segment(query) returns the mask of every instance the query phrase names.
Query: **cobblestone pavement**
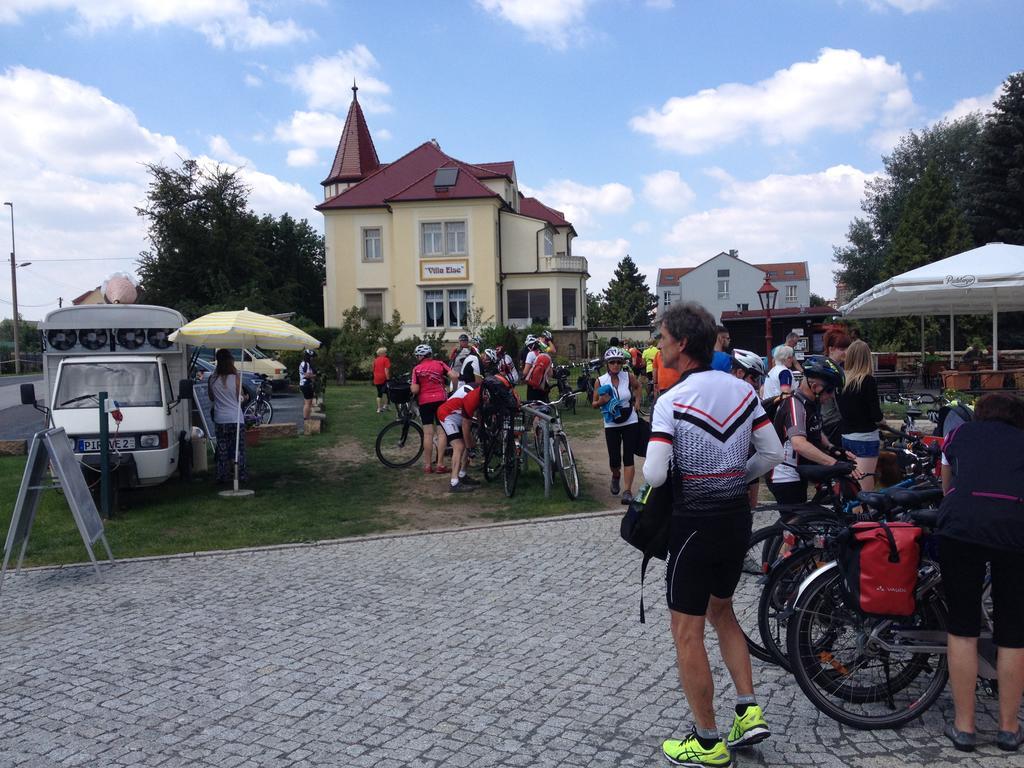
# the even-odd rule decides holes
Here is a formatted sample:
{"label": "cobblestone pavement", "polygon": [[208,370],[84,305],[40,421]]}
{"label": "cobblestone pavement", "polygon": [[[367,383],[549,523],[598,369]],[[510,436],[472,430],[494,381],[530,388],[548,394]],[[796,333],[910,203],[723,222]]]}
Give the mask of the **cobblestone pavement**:
{"label": "cobblestone pavement", "polygon": [[[689,722],[676,677],[658,564],[648,585],[648,625],[638,625],[638,557],[617,538],[618,516],[598,516],[492,528],[180,559],[125,562],[108,571],[102,584],[89,568],[30,571],[5,581],[0,604],[0,764],[6,766],[435,766],[641,766],[664,764],[659,742]],[[755,662],[755,680],[776,736],[736,758],[740,766],[1021,766],[1024,758],[1006,755],[987,742],[972,756],[955,753],[938,734],[952,707],[947,693],[923,719],[899,731],[860,732],[842,727],[815,711],[783,672]],[[733,696],[721,659],[714,652],[720,727],[728,727]],[[980,728],[993,734],[992,705],[983,701]]]}

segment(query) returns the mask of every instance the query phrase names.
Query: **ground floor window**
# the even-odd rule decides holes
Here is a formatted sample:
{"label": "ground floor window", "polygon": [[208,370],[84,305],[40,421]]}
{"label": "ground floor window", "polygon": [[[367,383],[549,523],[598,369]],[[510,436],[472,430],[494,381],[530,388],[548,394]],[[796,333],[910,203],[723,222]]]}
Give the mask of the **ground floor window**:
{"label": "ground floor window", "polygon": [[383,320],[383,292],[363,292],[363,301],[366,312],[367,319],[372,320]]}
{"label": "ground floor window", "polygon": [[521,320],[529,323],[550,324],[550,289],[523,289],[507,291],[508,305],[508,318],[516,320]]}
{"label": "ground floor window", "polygon": [[468,320],[469,297],[467,288],[450,288],[446,289],[429,289],[423,291],[424,303],[424,323],[427,328],[465,328]]}
{"label": "ground floor window", "polygon": [[562,323],[563,327],[570,328],[576,326],[577,306],[577,289],[572,289],[562,288]]}

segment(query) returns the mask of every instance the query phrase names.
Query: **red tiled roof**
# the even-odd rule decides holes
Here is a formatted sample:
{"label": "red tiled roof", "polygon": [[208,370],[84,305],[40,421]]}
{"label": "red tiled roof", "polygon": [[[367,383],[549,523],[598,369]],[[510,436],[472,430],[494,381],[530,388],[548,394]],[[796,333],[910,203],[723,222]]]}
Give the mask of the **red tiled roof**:
{"label": "red tiled roof", "polygon": [[[785,281],[790,280],[808,280],[807,262],[788,262],[786,263],[772,263],[752,264],[750,265],[764,272],[771,272],[770,278],[773,280]],[[786,270],[790,270],[795,273],[791,275],[785,274]]]}
{"label": "red tiled roof", "polygon": [[380,164],[372,139],[360,106],[355,95],[358,88],[353,86],[353,100],[350,106],[331,170],[327,177],[321,184],[325,186],[337,182],[347,182],[358,181],[379,168]]}
{"label": "red tiled roof", "polygon": [[682,268],[673,268],[659,269],[656,285],[677,285],[680,278],[691,271],[696,267],[686,267]]}
{"label": "red tiled roof", "polygon": [[[389,195],[386,202],[403,202],[425,200],[456,199],[469,199],[499,196],[480,182],[465,165],[449,157],[445,164],[432,169],[403,189]],[[442,167],[454,167],[460,170],[453,186],[439,189],[434,186],[435,171]]]}
{"label": "red tiled roof", "polygon": [[[772,318],[790,316],[806,315],[815,316],[829,316],[837,314],[835,308],[826,306],[819,306],[815,307],[794,307],[773,309],[771,313]],[[765,318],[765,311],[760,309],[741,311],[723,311],[720,316],[723,322],[728,319],[742,319]]]}
{"label": "red tiled roof", "polygon": [[556,227],[572,227],[571,223],[566,220],[563,213],[545,205],[535,198],[531,197],[526,197],[520,194],[520,213],[525,216],[542,220],[547,222]]}
{"label": "red tiled roof", "polygon": [[503,161],[492,163],[479,163],[470,166],[483,172],[484,173],[476,172],[477,178],[483,179],[504,177],[510,179],[514,177],[514,161]]}

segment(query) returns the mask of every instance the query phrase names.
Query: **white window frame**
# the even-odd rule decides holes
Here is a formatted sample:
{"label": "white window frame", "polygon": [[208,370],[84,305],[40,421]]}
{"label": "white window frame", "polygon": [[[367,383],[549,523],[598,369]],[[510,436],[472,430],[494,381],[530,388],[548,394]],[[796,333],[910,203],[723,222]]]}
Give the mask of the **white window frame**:
{"label": "white window frame", "polygon": [[[382,227],[366,227],[362,228],[362,258],[363,262],[372,263],[378,263],[383,262],[383,236]],[[376,257],[372,257],[367,246],[375,240],[371,236],[371,233],[376,233]]]}
{"label": "white window frame", "polygon": [[[423,310],[423,327],[429,329],[465,329],[465,324],[456,324],[450,312],[452,302],[464,302],[463,316],[467,321],[472,299],[471,292],[469,286],[424,286],[421,290],[421,306]],[[428,301],[440,304],[441,324],[430,324],[427,309]],[[458,297],[458,292],[462,292],[463,297]]]}
{"label": "white window frame", "polygon": [[798,302],[798,285],[786,285],[786,294],[785,301],[788,303],[794,303]]}
{"label": "white window frame", "polygon": [[554,233],[549,229],[545,229],[543,233],[543,256],[550,257],[554,256]]}
{"label": "white window frame", "polygon": [[717,280],[718,286],[718,300],[727,300],[729,297],[729,286],[730,280],[727,278],[721,278]]}
{"label": "white window frame", "polygon": [[[468,287],[459,287],[446,289],[446,303],[448,311],[448,327],[453,328],[465,328],[468,320],[468,314],[470,306],[470,299]],[[464,294],[463,302],[464,302],[463,314],[464,320],[461,324],[451,316],[451,309],[454,302],[459,301],[459,299],[452,299],[452,293],[460,292]]]}
{"label": "white window frame", "polygon": [[[360,292],[362,307],[368,310],[367,299],[368,295],[380,295],[381,312],[380,321],[384,322],[386,315],[386,289],[361,289]],[[369,320],[373,320],[375,318],[368,318]]]}
{"label": "white window frame", "polygon": [[[420,221],[420,256],[426,258],[456,256],[468,256],[468,222],[464,219],[456,220],[428,221]],[[428,250],[428,227],[430,228],[429,237],[429,249],[438,248],[438,250]]]}

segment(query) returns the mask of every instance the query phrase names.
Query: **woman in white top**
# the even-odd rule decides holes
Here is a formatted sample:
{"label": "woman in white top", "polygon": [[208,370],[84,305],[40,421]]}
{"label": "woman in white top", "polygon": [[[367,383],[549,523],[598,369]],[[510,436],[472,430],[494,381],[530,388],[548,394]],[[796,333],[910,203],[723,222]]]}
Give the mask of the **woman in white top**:
{"label": "woman in white top", "polygon": [[639,382],[634,375],[623,370],[626,354],[616,347],[609,347],[604,356],[608,372],[600,376],[595,387],[592,407],[601,408],[604,416],[605,435],[612,477],[610,489],[613,496],[620,493],[620,474],[625,486],[621,499],[623,505],[632,502],[632,488],[635,474],[634,461],[639,436],[638,417],[633,404],[639,401]]}
{"label": "woman in white top", "polygon": [[768,373],[763,384],[762,397],[766,400],[784,393],[789,394],[793,388],[793,379],[792,370],[795,360],[794,351],[792,347],[784,344],[777,347],[772,354],[775,364]]}
{"label": "woman in white top", "polygon": [[241,376],[235,368],[234,361],[231,351],[227,349],[218,349],[216,353],[216,370],[209,378],[208,390],[213,409],[213,416],[216,434],[216,482],[225,483],[232,479],[231,462],[235,460],[236,440],[238,453],[237,457],[239,481],[248,481],[244,436],[238,435],[237,431],[243,423],[242,406],[240,398],[241,390]]}

